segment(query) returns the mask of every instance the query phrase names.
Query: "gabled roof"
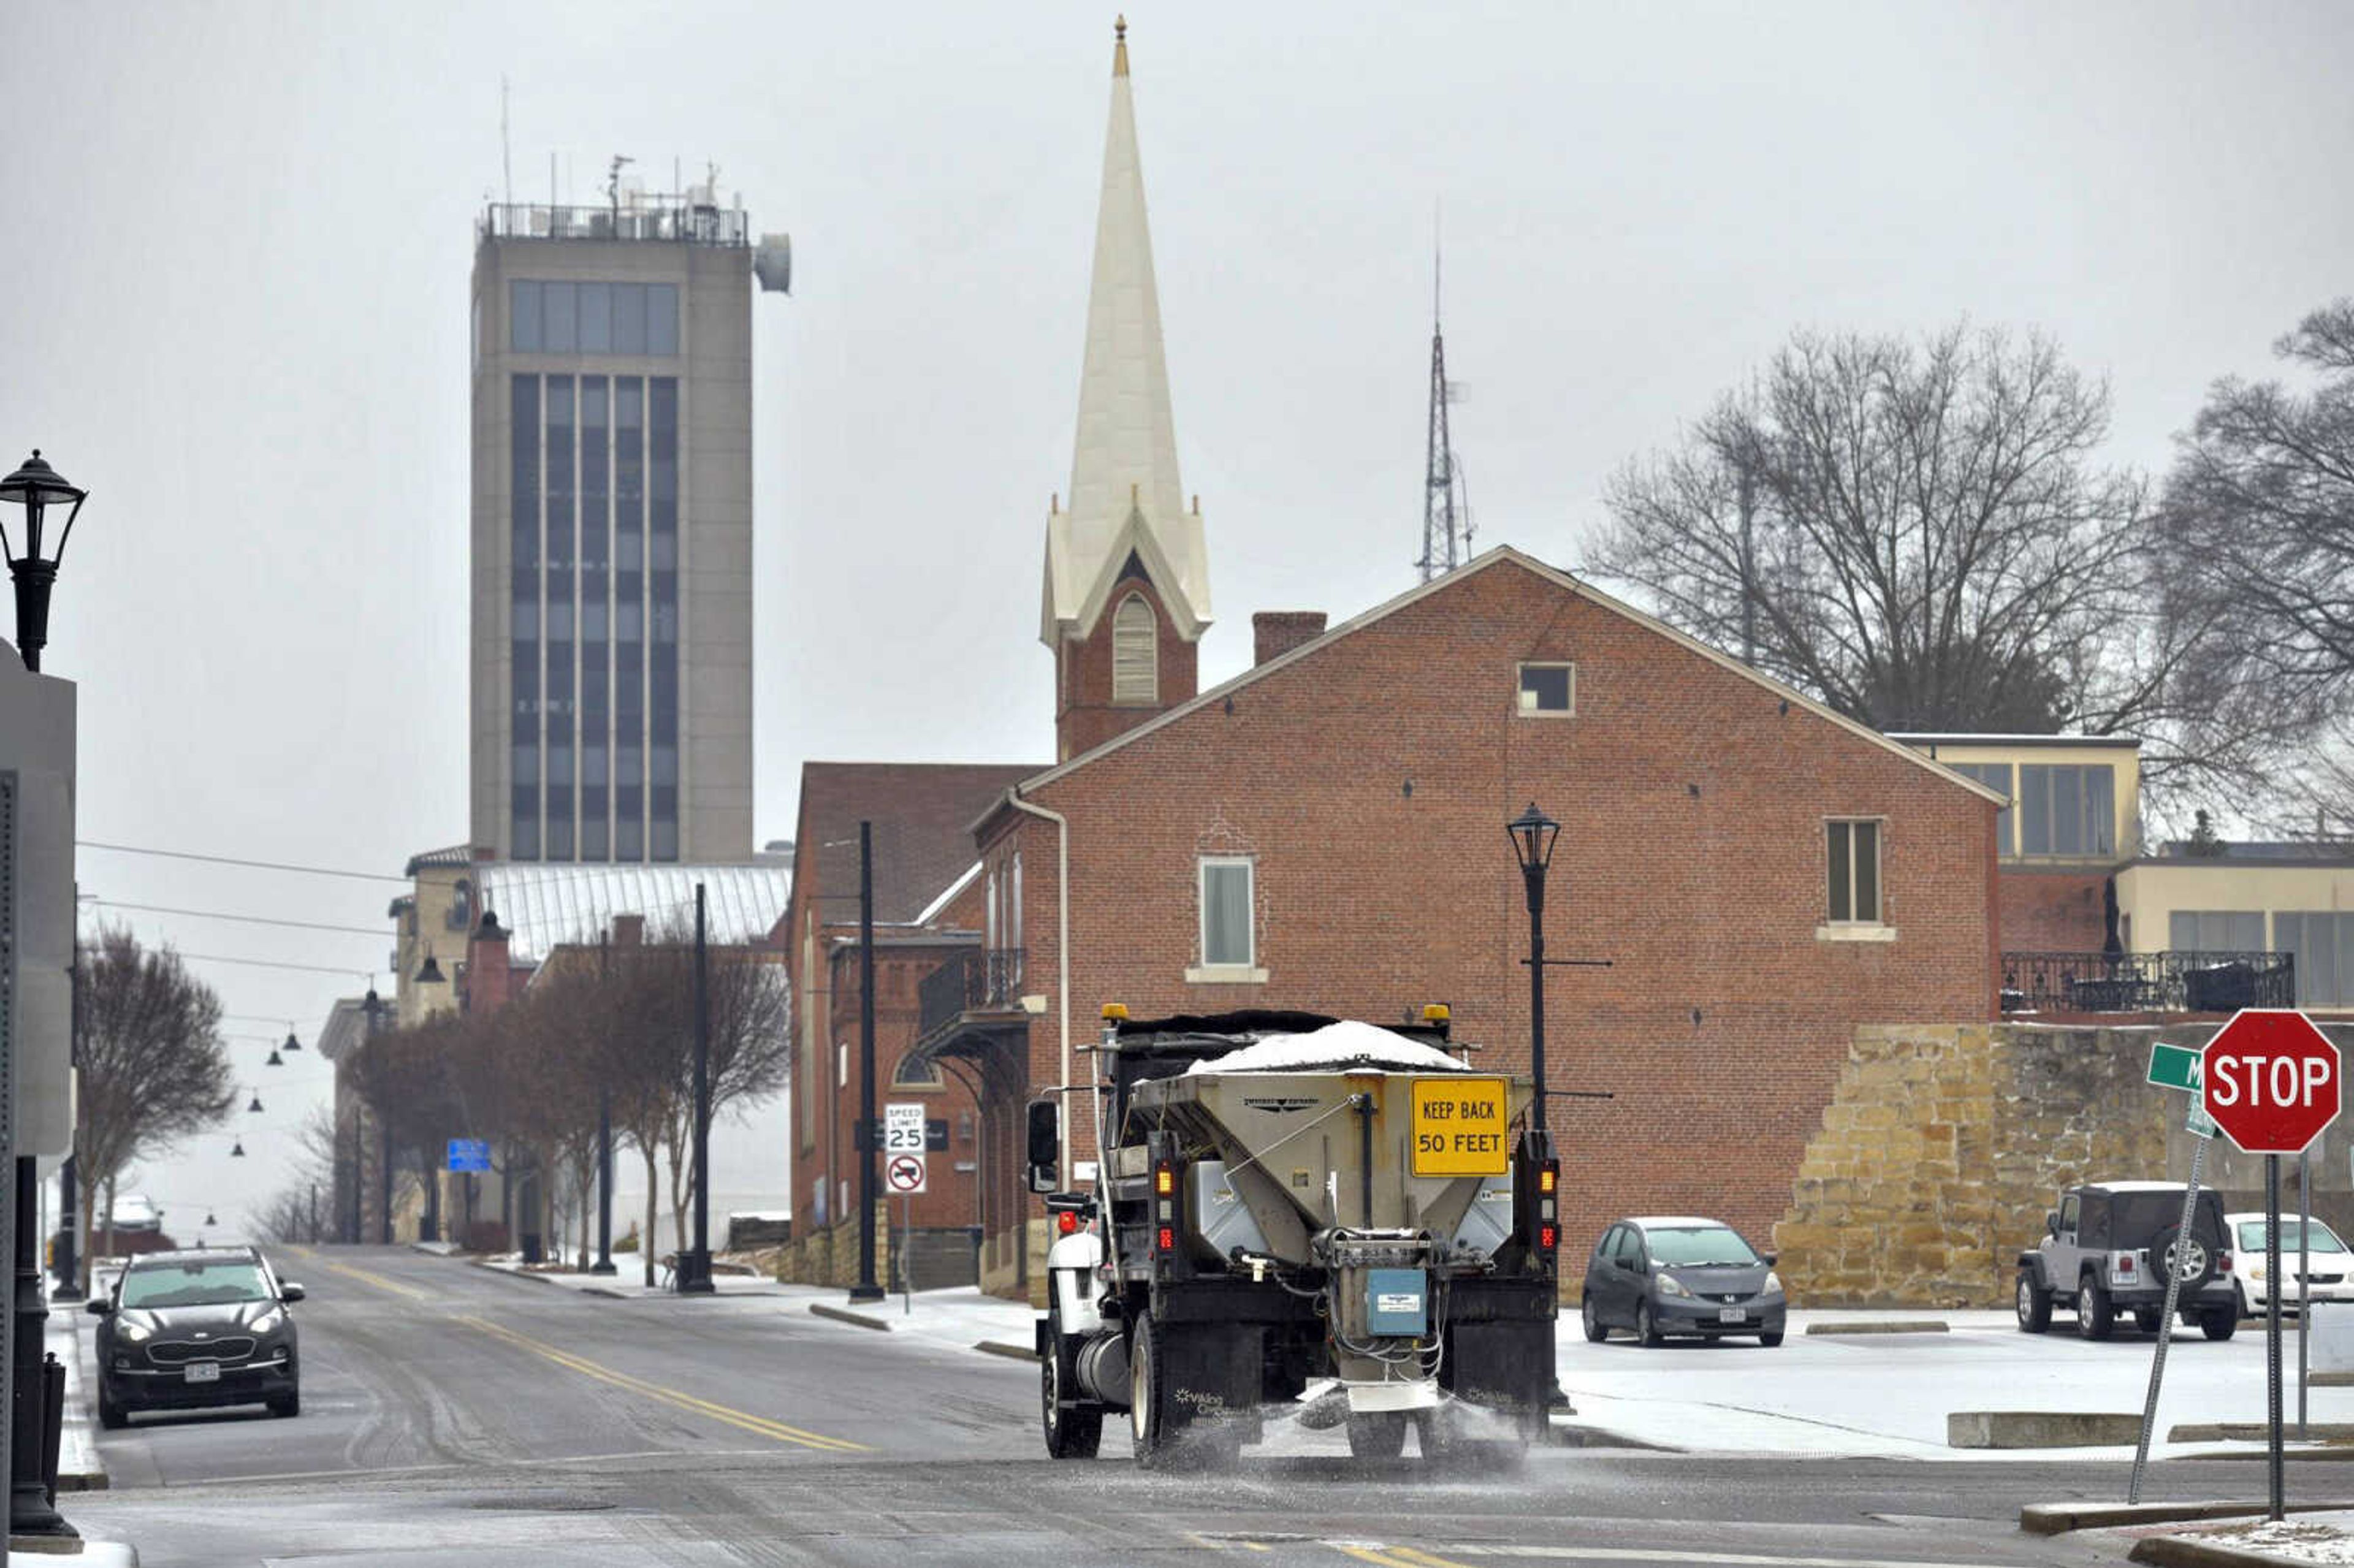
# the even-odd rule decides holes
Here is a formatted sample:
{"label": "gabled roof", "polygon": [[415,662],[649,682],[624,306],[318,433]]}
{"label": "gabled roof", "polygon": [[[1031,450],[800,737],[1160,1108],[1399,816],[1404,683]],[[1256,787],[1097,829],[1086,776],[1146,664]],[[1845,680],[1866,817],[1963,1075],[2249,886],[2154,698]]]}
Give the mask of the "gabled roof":
{"label": "gabled roof", "polygon": [[873,824],[875,920],[905,925],[923,915],[974,864],[970,823],[1006,789],[1040,770],[1037,764],[804,763],[796,843],[811,870],[811,884],[829,895],[817,918],[824,925],[856,921],[859,872],[858,824],[864,819]]}
{"label": "gabled roof", "polygon": [[731,946],[763,941],[781,918],[790,898],[791,871],[784,866],[729,864],[724,865],[482,863],[477,875],[479,907],[494,914],[508,933],[510,962],[516,967],[537,966],[557,944],[597,941],[618,914],[644,916],[648,941],[661,939],[669,929],[692,930],[697,883],[705,887],[705,929],[708,942]]}
{"label": "gabled roof", "polygon": [[1843,715],[1691,636],[1511,546],[1500,546],[1486,551],[1463,567],[1408,590],[1127,731],[1068,760],[1022,780],[1024,796],[1226,697],[1282,669],[1432,596],[1456,590],[1483,572],[1511,567],[1525,570],[1604,610],[1621,617],[1844,730],[1872,746],[1994,803],[2008,806],[2008,795],[1952,770],[1913,747]]}

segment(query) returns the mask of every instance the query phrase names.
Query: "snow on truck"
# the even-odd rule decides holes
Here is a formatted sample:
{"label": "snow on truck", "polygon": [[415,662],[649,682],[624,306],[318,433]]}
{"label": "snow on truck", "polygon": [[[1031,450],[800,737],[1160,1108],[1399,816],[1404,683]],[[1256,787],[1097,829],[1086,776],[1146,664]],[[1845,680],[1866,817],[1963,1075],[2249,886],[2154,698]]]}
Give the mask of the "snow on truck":
{"label": "snow on truck", "polygon": [[1426,1459],[1479,1451],[1513,1456],[1543,1429],[1554,1361],[1558,1166],[1543,1131],[1527,1127],[1531,1082],[1477,1071],[1450,1041],[1447,1009],[1426,1008],[1422,1025],[1391,1028],[1305,1013],[1257,1011],[1135,1022],[1107,1006],[1093,1089],[1066,1090],[1074,1115],[1098,1108],[1101,1159],[1086,1191],[1060,1191],[1060,1106],[1052,1098],[1031,1104],[1027,1162],[1052,1219],[1047,1308],[1037,1327],[1045,1446],[1058,1459],[1094,1457],[1107,1412],[1127,1412],[1140,1463],[1230,1462],[1274,1409],[1295,1408],[1312,1382],[1336,1379],[1352,1454],[1397,1457],[1410,1425]]}

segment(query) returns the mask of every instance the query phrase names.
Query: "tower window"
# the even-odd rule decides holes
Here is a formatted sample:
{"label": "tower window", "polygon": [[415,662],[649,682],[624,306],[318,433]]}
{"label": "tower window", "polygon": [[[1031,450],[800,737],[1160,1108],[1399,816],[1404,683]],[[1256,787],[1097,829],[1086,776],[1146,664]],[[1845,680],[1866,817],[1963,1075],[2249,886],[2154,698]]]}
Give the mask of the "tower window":
{"label": "tower window", "polygon": [[1132,595],[1123,600],[1114,616],[1112,633],[1112,703],[1119,705],[1151,705],[1157,702],[1157,621],[1150,608],[1140,596]]}

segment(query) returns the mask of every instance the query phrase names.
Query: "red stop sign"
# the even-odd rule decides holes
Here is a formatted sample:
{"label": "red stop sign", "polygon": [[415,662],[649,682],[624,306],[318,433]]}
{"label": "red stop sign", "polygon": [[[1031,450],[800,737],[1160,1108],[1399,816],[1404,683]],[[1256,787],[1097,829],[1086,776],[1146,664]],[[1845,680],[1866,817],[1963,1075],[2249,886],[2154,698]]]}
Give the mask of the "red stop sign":
{"label": "red stop sign", "polygon": [[2341,1094],[2341,1061],[2338,1050],[2302,1012],[2285,1009],[2243,1009],[2217,1033],[2204,1050],[2202,1071],[2203,1103],[2208,1113],[2239,1148],[2247,1152],[2291,1154],[2304,1150],[2338,1115]]}

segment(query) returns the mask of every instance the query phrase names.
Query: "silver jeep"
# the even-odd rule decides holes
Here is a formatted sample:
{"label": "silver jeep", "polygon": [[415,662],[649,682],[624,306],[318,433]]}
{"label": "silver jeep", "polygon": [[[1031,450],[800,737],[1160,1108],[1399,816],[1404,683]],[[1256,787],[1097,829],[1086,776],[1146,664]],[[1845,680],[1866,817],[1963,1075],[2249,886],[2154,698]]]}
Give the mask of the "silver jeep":
{"label": "silver jeep", "polygon": [[2061,1192],[2059,1206],[2046,1216],[2046,1235],[2034,1250],[2020,1254],[2014,1303],[2020,1330],[2036,1334],[2046,1330],[2055,1306],[2073,1312],[2082,1338],[2108,1339],[2121,1312],[2129,1312],[2139,1329],[2152,1333],[2161,1329],[2168,1266],[2180,1278],[2178,1309],[2184,1323],[2197,1325],[2210,1340],[2230,1340],[2238,1323],[2238,1306],[2220,1198],[2211,1191],[2200,1192],[2188,1243],[2178,1234],[2186,1187],[2180,1182],[2111,1181],[2076,1185]]}

